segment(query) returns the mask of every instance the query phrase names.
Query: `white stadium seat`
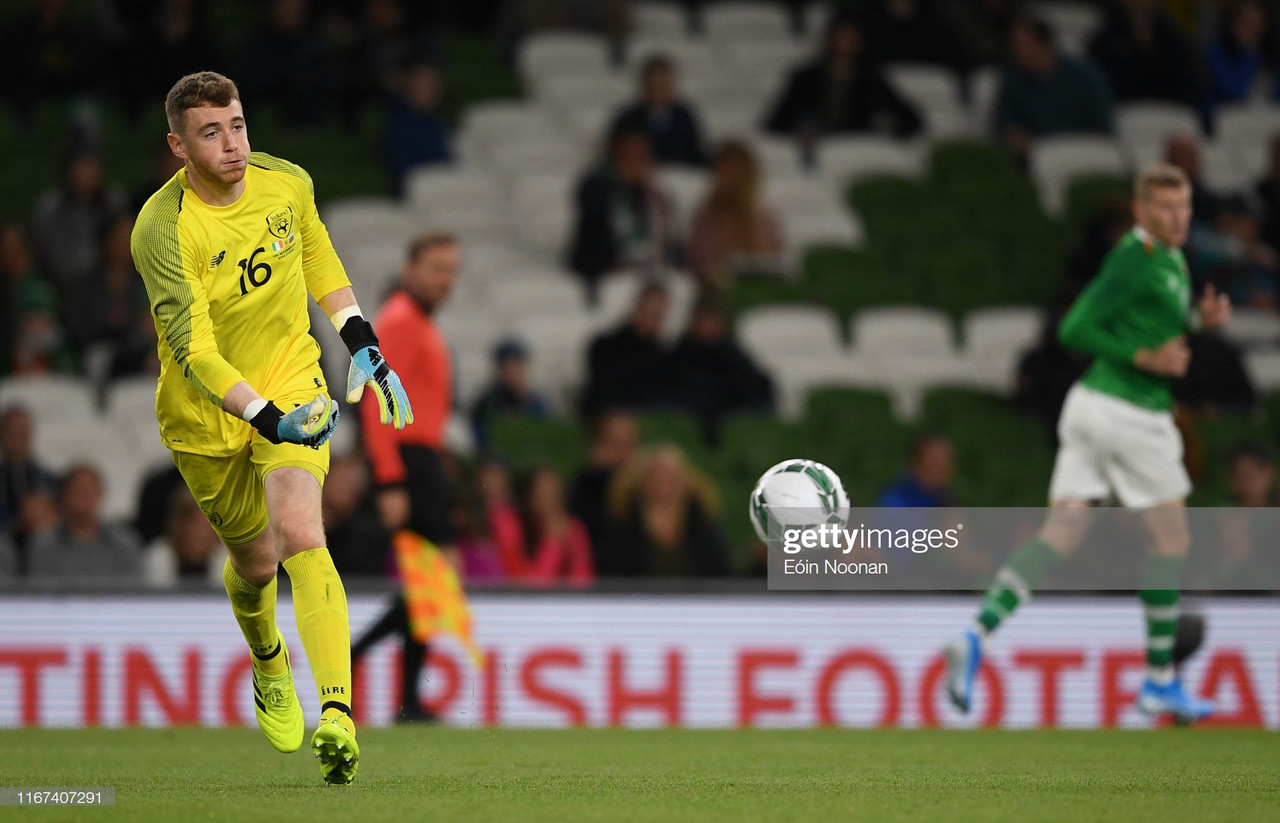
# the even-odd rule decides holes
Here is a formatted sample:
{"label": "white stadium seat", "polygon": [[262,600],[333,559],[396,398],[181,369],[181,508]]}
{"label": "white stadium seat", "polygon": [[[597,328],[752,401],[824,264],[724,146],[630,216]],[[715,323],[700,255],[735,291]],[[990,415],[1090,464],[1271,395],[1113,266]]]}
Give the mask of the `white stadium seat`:
{"label": "white stadium seat", "polygon": [[48,427],[73,427],[79,422],[95,415],[93,391],[88,381],[77,377],[58,375],[40,375],[9,378],[0,383],[0,409],[18,405],[25,407],[32,415],[36,431]]}
{"label": "white stadium seat", "polygon": [[518,177],[512,185],[511,204],[514,219],[522,239],[533,248],[546,255],[558,257],[571,240],[573,213],[572,199],[575,182],[574,176],[569,174],[537,174]]}
{"label": "white stadium seat", "polygon": [[908,355],[921,358],[942,357],[954,352],[953,332],[949,317],[941,310],[917,306],[890,306],[863,310],[851,318],[850,329],[855,355],[874,359],[897,355]]}
{"label": "white stadium seat", "polygon": [[849,385],[862,386],[877,385],[875,377],[865,364],[852,357],[846,351],[818,356],[804,355],[777,356],[769,362],[770,375],[775,385],[779,415],[786,419],[797,419],[802,415],[806,399],[814,387],[828,385]]}
{"label": "white stadium seat", "polygon": [[663,166],[658,173],[659,188],[671,197],[676,209],[677,223],[681,228],[682,234],[687,234],[694,216],[708,193],[711,180],[710,173],[702,169],[683,166]]}
{"label": "white stadium seat", "polygon": [[688,14],[686,8],[676,3],[647,1],[635,2],[630,5],[630,13],[633,35],[657,38],[680,38],[688,36]]}
{"label": "white stadium seat", "polygon": [[1074,179],[1091,175],[1124,175],[1128,169],[1115,140],[1099,135],[1062,135],[1037,139],[1033,144],[1030,161],[1030,170],[1039,190],[1044,208],[1049,214],[1060,214],[1065,204],[1066,192]]}
{"label": "white stadium seat", "polygon": [[819,214],[784,214],[782,219],[787,261],[793,271],[797,271],[804,252],[807,248],[818,245],[861,246],[864,241],[864,233],[860,220],[852,213],[846,210]]}
{"label": "white stadium seat", "polygon": [[884,174],[914,178],[923,177],[926,168],[923,154],[915,147],[900,140],[888,137],[867,135],[863,136],[825,137],[818,145],[818,166],[823,176],[842,190],[850,183],[865,177]]}
{"label": "white stadium seat", "polygon": [[727,42],[738,40],[756,40],[785,39],[790,37],[790,20],[787,12],[781,4],[766,2],[746,2],[731,0],[722,0],[702,6],[702,27],[707,36],[714,41]]}
{"label": "white stadium seat", "polygon": [[974,70],[969,76],[969,98],[968,117],[974,134],[978,136],[991,135],[994,127],[994,114],[998,99],[1002,80],[1001,69],[989,66],[985,66]]}
{"label": "white stadium seat", "polygon": [[649,57],[661,55],[670,59],[676,71],[678,88],[684,88],[688,81],[709,76],[719,78],[724,70],[724,63],[717,52],[706,42],[699,40],[675,40],[666,38],[633,37],[627,46],[627,63],[633,73],[639,70]]}
{"label": "white stadium seat", "polygon": [[1254,385],[1259,391],[1266,392],[1280,388],[1280,351],[1261,351],[1246,353],[1245,362],[1246,369]]}
{"label": "white stadium seat", "polygon": [[1267,171],[1273,141],[1280,136],[1280,106],[1269,104],[1229,104],[1218,107],[1215,116],[1215,130],[1218,142],[1232,156],[1235,163],[1248,177],[1256,179]]}
{"label": "white stadium seat", "polygon": [[977,382],[1001,392],[1013,389],[1014,370],[1021,355],[1037,341],[1044,325],[1044,312],[1036,307],[1000,307],[971,311],[963,320],[964,356],[969,363]]}
{"label": "white stadium seat", "polygon": [[775,306],[754,308],[744,313],[738,320],[738,336],[743,346],[762,362],[771,364],[784,358],[800,356],[827,357],[841,354],[844,349],[841,339],[838,320],[830,309],[817,306]]}
{"label": "white stadium seat", "polygon": [[1048,23],[1053,30],[1056,43],[1059,50],[1068,55],[1081,56],[1085,54],[1090,40],[1103,23],[1104,13],[1099,7],[1089,4],[1056,0],[1046,0],[1029,5],[1027,10],[1031,15]]}
{"label": "white stadium seat", "polygon": [[939,138],[965,136],[973,131],[965,105],[962,99],[960,77],[952,70],[934,65],[911,63],[896,63],[885,66],[886,79],[896,92],[915,107],[925,124],[925,130],[931,138]]}
{"label": "white stadium seat", "polygon": [[1280,344],[1280,316],[1273,310],[1256,309],[1245,306],[1234,308],[1230,321],[1222,328],[1223,336],[1240,346],[1248,348],[1270,348]]}
{"label": "white stadium seat", "polygon": [[1140,101],[1117,104],[1114,111],[1114,120],[1119,141],[1134,168],[1139,168],[1153,161],[1163,159],[1169,137],[1183,133],[1202,139],[1199,114],[1191,107],[1163,102]]}
{"label": "white stadium seat", "polygon": [[602,35],[579,32],[535,32],[523,39],[517,55],[517,64],[520,75],[525,81],[535,85],[542,79],[554,75],[569,75],[602,74],[609,70],[611,61],[608,41]]}
{"label": "white stadium seat", "polygon": [[559,75],[541,81],[536,91],[539,97],[560,112],[567,114],[579,106],[604,106],[618,108],[636,94],[636,81],[629,76],[619,73]]}
{"label": "white stadium seat", "polygon": [[473,210],[499,207],[502,199],[501,191],[490,171],[458,165],[449,166],[429,165],[415,168],[408,173],[405,185],[405,202],[409,208],[430,212],[437,212],[443,209],[464,208]]}

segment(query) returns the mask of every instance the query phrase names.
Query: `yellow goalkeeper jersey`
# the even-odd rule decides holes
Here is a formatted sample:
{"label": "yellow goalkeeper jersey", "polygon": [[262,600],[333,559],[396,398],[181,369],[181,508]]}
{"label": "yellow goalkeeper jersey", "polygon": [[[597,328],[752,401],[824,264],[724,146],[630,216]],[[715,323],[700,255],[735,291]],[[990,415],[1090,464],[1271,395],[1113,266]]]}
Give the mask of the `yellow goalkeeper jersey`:
{"label": "yellow goalkeeper jersey", "polygon": [[254,151],[246,167],[244,192],[236,203],[221,208],[203,203],[191,188],[183,168],[142,207],[132,235],[132,252],[136,267],[144,279],[157,332],[161,373],[158,384],[156,410],[162,440],[171,450],[216,456],[234,454],[245,447],[253,433],[246,421],[222,411],[222,399],[235,383],[246,381],[267,400],[303,402],[323,387],[318,345],[310,333],[307,294],[318,300],[350,283],[317,212],[311,178],[300,166]]}

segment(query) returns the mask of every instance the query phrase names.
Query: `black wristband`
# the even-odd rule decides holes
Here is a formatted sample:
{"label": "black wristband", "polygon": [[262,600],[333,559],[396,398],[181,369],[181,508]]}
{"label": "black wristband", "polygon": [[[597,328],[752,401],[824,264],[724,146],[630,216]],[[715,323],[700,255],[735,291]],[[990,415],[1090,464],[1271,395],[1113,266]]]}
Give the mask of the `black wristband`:
{"label": "black wristband", "polygon": [[282,412],[277,408],[273,402],[269,401],[249,422],[264,438],[274,444],[279,444],[283,442],[279,435],[279,424],[283,416]]}
{"label": "black wristband", "polygon": [[354,316],[347,319],[339,333],[351,355],[368,346],[376,346],[379,341],[370,323],[360,316]]}

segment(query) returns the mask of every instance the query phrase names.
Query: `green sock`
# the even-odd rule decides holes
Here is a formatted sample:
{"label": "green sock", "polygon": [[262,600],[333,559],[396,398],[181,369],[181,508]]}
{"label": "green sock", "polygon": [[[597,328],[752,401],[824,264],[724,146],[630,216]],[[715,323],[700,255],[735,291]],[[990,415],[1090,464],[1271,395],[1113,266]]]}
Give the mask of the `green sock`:
{"label": "green sock", "polygon": [[1180,578],[1185,557],[1174,557],[1148,556],[1143,562],[1140,598],[1144,607],[1146,623],[1146,649],[1147,677],[1163,686],[1174,679],[1173,653],[1179,612]]}
{"label": "green sock", "polygon": [[977,628],[984,637],[992,632],[1023,602],[1027,600],[1046,575],[1062,558],[1061,554],[1052,546],[1039,538],[1034,538],[1016,550],[1006,563],[998,570],[991,586],[987,591],[977,618]]}

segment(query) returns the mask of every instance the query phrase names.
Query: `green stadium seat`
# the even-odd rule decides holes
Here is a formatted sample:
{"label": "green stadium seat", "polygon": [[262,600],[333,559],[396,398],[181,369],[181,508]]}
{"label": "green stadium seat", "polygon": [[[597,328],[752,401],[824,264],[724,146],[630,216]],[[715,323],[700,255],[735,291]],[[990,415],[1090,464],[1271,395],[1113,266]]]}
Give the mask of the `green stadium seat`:
{"label": "green stadium seat", "polygon": [[799,302],[803,296],[801,292],[793,282],[770,276],[745,276],[734,279],[729,290],[728,299],[731,314],[735,317],[748,310],[756,307]]}
{"label": "green stadium seat", "polygon": [[703,467],[709,464],[703,426],[694,416],[687,413],[673,412],[642,412],[635,415],[639,429],[641,441],[644,446],[673,445],[679,448],[696,465]]}
{"label": "green stadium seat", "polygon": [[930,185],[943,196],[949,196],[958,185],[963,186],[975,180],[990,180],[1019,176],[1018,171],[1012,154],[1000,145],[987,142],[965,141],[954,141],[938,144],[933,150],[930,157],[928,177]]}
{"label": "green stadium seat", "polygon": [[819,246],[807,251],[804,258],[801,290],[810,301],[828,306],[837,313],[846,329],[848,319],[854,312],[870,306],[899,304],[917,302],[921,299],[921,288],[913,278],[900,273],[891,273],[881,257],[873,251],[835,246]]}
{"label": "green stadium seat", "polygon": [[1108,175],[1093,175],[1076,178],[1067,189],[1065,199],[1064,220],[1071,236],[1078,236],[1101,207],[1112,202],[1127,204],[1130,197],[1130,181],[1124,178]]}
{"label": "green stadium seat", "polygon": [[585,440],[583,432],[576,422],[552,418],[539,419],[523,417],[498,417],[492,421],[490,429],[492,451],[510,463],[513,469],[520,471],[542,464],[552,466],[565,480],[572,476],[581,465],[585,455]]}

